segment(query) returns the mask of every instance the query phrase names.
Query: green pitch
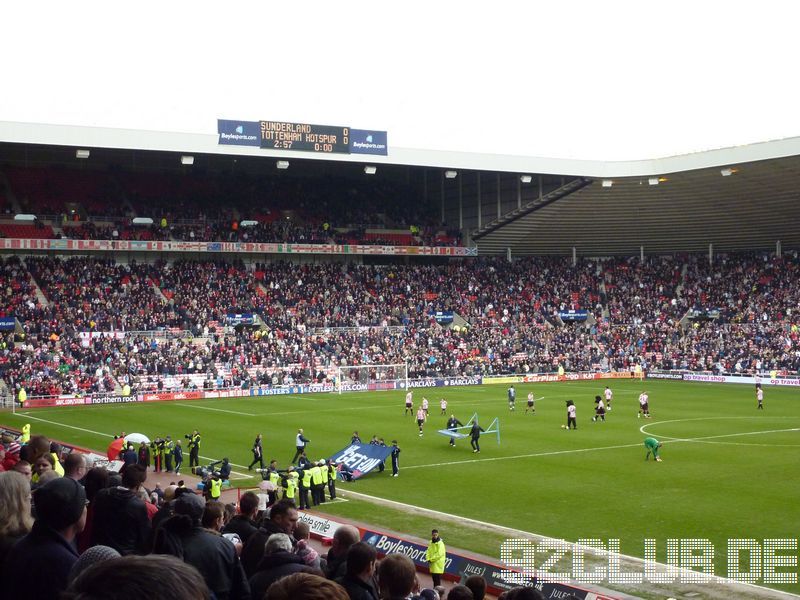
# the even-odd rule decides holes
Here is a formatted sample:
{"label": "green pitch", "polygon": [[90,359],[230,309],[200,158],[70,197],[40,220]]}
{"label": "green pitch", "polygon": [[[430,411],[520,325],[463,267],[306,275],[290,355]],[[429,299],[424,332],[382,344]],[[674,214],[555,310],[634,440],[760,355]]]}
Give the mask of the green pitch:
{"label": "green pitch", "polygon": [[[605,423],[592,421],[595,394],[602,394],[606,381],[518,385],[516,411],[509,412],[505,385],[414,390],[415,409],[424,394],[430,399],[430,417],[420,438],[413,415],[404,416],[404,392],[393,392],[263,397],[32,410],[22,414],[1,414],[0,421],[16,428],[29,421],[34,432],[101,451],[120,430],[178,438],[198,427],[203,437],[201,454],[207,460],[229,456],[241,485],[253,485],[245,467],[251,460],[250,448],[256,433],[263,433],[265,461],[275,457],[284,469],[293,454],[296,428],[304,428],[311,460],[326,457],[346,446],[356,429],[365,443],[374,435],[398,442],[402,450],[400,477],[374,473],[340,488],[503,526],[573,541],[580,538],[619,539],[622,553],[641,556],[645,537],[657,539],[659,560],[663,560],[667,538],[708,538],[716,548],[716,574],[726,574],[725,553],[728,538],[799,538],[800,496],[796,473],[800,472],[800,392],[792,389],[765,387],[765,410],[757,412],[754,386],[670,382],[609,380],[615,398]],[[500,417],[501,446],[492,434],[481,440],[481,454],[472,453],[468,439],[458,440],[455,449],[436,430],[446,426],[437,401],[443,394],[449,402],[447,411],[464,421],[476,411],[485,427],[495,417]],[[325,511],[420,535],[431,529],[430,518],[398,515],[357,502],[326,505]],[[663,441],[662,462],[645,461],[644,438],[651,436]],[[567,398],[577,405],[577,431],[564,430]],[[638,395],[644,388],[649,392],[651,419],[638,419]],[[499,557],[499,551],[465,538],[460,544],[450,543]],[[527,392],[532,389],[537,398],[535,415],[525,414]],[[799,586],[782,586],[796,592]]]}

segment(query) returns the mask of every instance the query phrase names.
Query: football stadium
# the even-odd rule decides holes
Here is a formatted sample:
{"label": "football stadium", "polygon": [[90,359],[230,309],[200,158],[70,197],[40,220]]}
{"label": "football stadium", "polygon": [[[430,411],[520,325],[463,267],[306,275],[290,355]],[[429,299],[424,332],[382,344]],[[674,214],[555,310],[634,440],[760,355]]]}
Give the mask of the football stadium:
{"label": "football stadium", "polygon": [[[408,77],[413,49],[391,32],[369,50],[320,52],[323,28],[261,34],[289,51],[271,65],[240,60],[230,46],[203,47],[216,25],[209,9],[183,16],[168,7],[157,32],[185,17],[185,47],[157,37],[147,52],[82,24],[88,45],[65,53],[56,43],[70,40],[54,28],[45,52],[22,57],[9,73],[27,83],[0,103],[0,598],[122,598],[138,591],[153,598],[567,599],[799,598],[800,487],[800,136],[796,117],[756,135],[732,118],[722,123],[725,137],[712,138],[707,114],[692,145],[666,146],[675,115],[627,126],[665,145],[644,151],[623,128],[594,145],[580,128],[604,118],[591,110],[532,122],[517,100],[486,99],[471,138],[455,115],[463,62],[435,72],[427,65]],[[453,38],[482,93],[499,88],[463,32]],[[455,16],[436,6],[425,24],[397,17],[422,37]],[[713,55],[663,56],[653,43],[653,56],[694,73]],[[311,23],[343,27],[355,15],[320,6]],[[536,99],[546,79],[517,83],[539,109],[575,100]],[[524,35],[500,8],[484,26]],[[519,59],[491,49],[506,83]],[[289,8],[257,8],[263,22],[294,16]],[[103,60],[128,68],[132,79],[101,68],[100,43],[110,50]],[[426,60],[456,58],[434,42],[424,42]],[[357,63],[382,92],[356,90]],[[50,73],[59,92],[45,101],[38,70]],[[622,91],[603,77],[586,76],[624,104]],[[708,90],[729,85],[717,75],[704,75]],[[398,118],[413,106],[422,111],[415,121]],[[408,51],[398,60],[390,53],[395,42]],[[521,52],[511,38],[499,46]],[[608,12],[638,20],[616,6]],[[130,15],[133,30],[147,20]],[[685,99],[674,110],[692,113]]]}

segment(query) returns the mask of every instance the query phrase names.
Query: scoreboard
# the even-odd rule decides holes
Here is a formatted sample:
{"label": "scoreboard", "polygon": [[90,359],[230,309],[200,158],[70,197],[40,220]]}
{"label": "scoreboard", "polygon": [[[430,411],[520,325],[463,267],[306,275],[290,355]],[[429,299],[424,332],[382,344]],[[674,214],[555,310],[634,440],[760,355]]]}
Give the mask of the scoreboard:
{"label": "scoreboard", "polygon": [[350,127],[329,126],[277,121],[263,121],[259,121],[260,129],[260,147],[279,150],[293,150],[326,153],[350,153]]}

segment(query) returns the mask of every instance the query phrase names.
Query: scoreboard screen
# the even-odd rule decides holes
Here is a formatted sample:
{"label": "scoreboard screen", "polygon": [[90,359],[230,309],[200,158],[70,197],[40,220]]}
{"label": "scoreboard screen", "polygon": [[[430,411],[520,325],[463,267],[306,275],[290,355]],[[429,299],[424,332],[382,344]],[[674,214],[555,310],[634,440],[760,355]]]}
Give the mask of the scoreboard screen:
{"label": "scoreboard screen", "polygon": [[260,121],[260,147],[279,150],[290,150],[327,153],[350,153],[350,127],[329,126],[275,121]]}

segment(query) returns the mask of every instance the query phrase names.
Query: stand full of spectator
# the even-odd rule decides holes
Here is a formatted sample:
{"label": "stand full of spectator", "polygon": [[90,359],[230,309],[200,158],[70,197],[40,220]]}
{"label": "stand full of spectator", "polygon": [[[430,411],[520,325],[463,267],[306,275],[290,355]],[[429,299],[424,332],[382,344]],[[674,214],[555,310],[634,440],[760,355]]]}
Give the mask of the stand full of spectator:
{"label": "stand full of spectator", "polygon": [[13,547],[3,567],[2,580],[3,584],[0,588],[0,598],[9,600],[21,598],[32,600],[49,600],[55,598],[67,587],[70,570],[79,557],[74,545],[75,536],[85,527],[86,513],[86,495],[83,487],[76,481],[70,478],[57,478],[48,482],[36,491],[35,501],[37,518],[30,532]]}

